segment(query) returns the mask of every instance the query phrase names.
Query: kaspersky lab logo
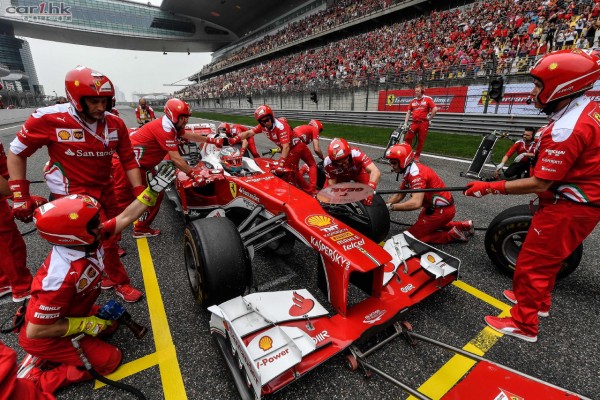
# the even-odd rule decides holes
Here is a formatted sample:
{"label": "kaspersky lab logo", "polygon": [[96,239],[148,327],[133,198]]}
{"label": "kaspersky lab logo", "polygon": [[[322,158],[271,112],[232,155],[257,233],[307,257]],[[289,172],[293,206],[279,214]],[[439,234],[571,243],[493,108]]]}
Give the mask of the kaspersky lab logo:
{"label": "kaspersky lab logo", "polygon": [[72,22],[72,17],[71,6],[64,2],[41,2],[37,5],[14,5],[5,8],[5,15],[9,17],[22,17],[23,20],[28,21],[45,21]]}

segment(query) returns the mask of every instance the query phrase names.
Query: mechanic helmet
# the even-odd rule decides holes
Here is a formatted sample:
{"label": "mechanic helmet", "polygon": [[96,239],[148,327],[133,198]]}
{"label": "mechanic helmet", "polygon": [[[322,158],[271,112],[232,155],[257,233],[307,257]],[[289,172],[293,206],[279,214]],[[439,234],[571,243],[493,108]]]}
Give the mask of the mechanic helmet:
{"label": "mechanic helmet", "polygon": [[575,97],[580,94],[593,87],[594,83],[600,76],[600,60],[595,52],[591,53],[578,49],[571,50],[561,50],[550,53],[538,60],[530,71],[530,75],[541,82],[543,86],[537,96],[537,100],[541,105],[546,106],[550,103],[566,98]]}
{"label": "mechanic helmet", "polygon": [[223,167],[226,171],[232,173],[236,174],[242,171],[242,155],[239,149],[229,146],[222,148],[219,154],[220,160]]}
{"label": "mechanic helmet", "polygon": [[185,116],[189,117],[193,114],[189,105],[189,104],[184,101],[179,99],[174,98],[168,100],[165,105],[164,110],[166,116],[173,124],[177,124],[180,116]]}
{"label": "mechanic helmet", "polygon": [[227,123],[222,123],[218,126],[217,130],[217,134],[223,134],[227,136],[228,137],[233,137],[230,125]]}
{"label": "mechanic helmet", "polygon": [[331,142],[328,148],[328,152],[329,158],[333,161],[338,161],[347,157],[351,156],[351,150],[350,146],[346,140],[342,138],[334,138]]}
{"label": "mechanic helmet", "polygon": [[98,227],[100,220],[100,212],[101,206],[95,199],[87,195],[76,194],[60,198],[51,202],[45,204],[34,210],[33,218],[38,232],[42,238],[55,245],[69,246],[93,244],[96,240],[96,235],[91,230]]}
{"label": "mechanic helmet", "polygon": [[309,125],[314,127],[317,128],[319,133],[322,132],[323,128],[323,124],[318,120],[310,120],[308,124]]}
{"label": "mechanic helmet", "polygon": [[85,104],[81,101],[83,97],[107,97],[106,111],[112,110],[112,98],[115,94],[114,87],[110,79],[101,73],[83,66],[78,66],[66,74],[65,81],[65,91],[70,102],[78,112],[83,112]]}
{"label": "mechanic helmet", "polygon": [[255,110],[254,115],[255,119],[262,125],[264,125],[259,121],[263,118],[266,117],[270,117],[273,124],[275,118],[274,114],[272,110],[269,106],[265,105],[261,105],[263,106],[260,106]]}
{"label": "mechanic helmet", "polygon": [[391,146],[385,153],[385,158],[389,160],[397,160],[400,168],[402,172],[406,170],[414,160],[415,154],[412,148],[408,143],[402,143]]}

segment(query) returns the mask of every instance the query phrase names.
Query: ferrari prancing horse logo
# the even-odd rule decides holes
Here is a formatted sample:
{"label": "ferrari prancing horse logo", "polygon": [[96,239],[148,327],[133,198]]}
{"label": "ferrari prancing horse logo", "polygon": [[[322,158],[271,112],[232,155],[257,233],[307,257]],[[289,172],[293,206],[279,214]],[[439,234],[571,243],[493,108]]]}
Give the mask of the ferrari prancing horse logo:
{"label": "ferrari prancing horse logo", "polygon": [[237,187],[236,183],[232,182],[230,182],[229,187],[230,187],[230,191],[232,195],[233,198],[236,198],[237,196]]}

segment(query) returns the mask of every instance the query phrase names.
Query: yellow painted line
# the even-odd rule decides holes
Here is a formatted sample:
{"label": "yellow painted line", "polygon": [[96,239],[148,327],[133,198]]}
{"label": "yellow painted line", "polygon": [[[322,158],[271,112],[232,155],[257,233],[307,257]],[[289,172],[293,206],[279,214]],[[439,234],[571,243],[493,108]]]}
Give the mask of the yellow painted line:
{"label": "yellow painted line", "polygon": [[[128,363],[122,365],[114,372],[106,376],[106,378],[117,381],[154,366],[158,364],[158,358],[155,353],[153,353]],[[94,389],[98,389],[106,385],[98,380],[95,381]]]}
{"label": "yellow painted line", "polygon": [[155,344],[157,357],[165,400],[180,400],[187,399],[183,380],[177,358],[175,346],[174,346],[156,275],[147,240],[146,238],[137,239],[138,249],[139,253],[151,323]]}
{"label": "yellow painted line", "polygon": [[[440,399],[458,383],[478,361],[456,354],[423,384],[418,389],[419,392],[435,400]],[[479,334],[462,348],[463,349],[479,356],[482,356],[504,335],[486,326]],[[462,281],[454,281],[453,284],[459,288],[485,302],[501,310],[500,317],[509,316],[510,306],[479,290],[469,285]],[[416,400],[414,396],[409,396],[408,400]]]}

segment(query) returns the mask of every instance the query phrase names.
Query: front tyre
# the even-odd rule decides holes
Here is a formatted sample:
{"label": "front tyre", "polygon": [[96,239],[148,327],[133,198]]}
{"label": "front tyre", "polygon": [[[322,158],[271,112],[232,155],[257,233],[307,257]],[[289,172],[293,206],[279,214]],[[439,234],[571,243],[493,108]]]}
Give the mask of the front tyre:
{"label": "front tyre", "polygon": [[373,241],[379,243],[387,237],[390,229],[390,215],[385,202],[380,195],[376,194],[373,197],[373,201],[371,206],[366,206],[361,202],[351,203],[344,206],[344,213],[336,214],[335,209],[330,210],[330,214],[364,235]]}
{"label": "front tyre", "polygon": [[[486,251],[493,264],[502,272],[510,276],[514,274],[515,267],[517,258],[528,231],[531,224],[532,216],[528,205],[515,206],[503,211],[494,218],[487,229],[484,242]],[[583,243],[572,252],[572,254],[563,261],[562,266],[557,276],[558,279],[563,278],[571,274],[578,266],[581,260],[583,252]]]}

